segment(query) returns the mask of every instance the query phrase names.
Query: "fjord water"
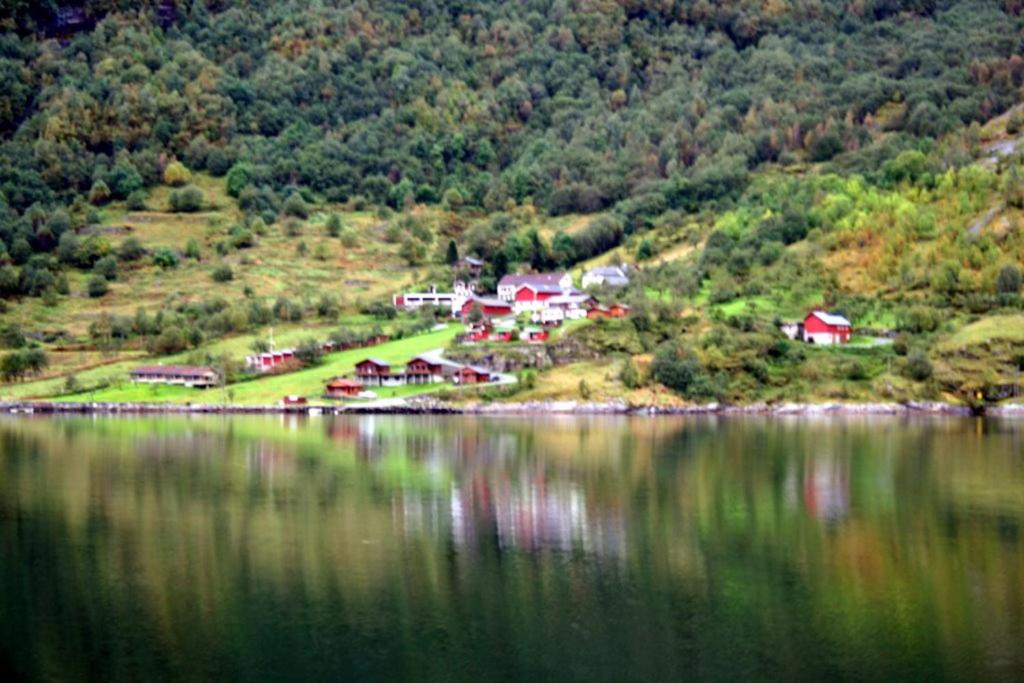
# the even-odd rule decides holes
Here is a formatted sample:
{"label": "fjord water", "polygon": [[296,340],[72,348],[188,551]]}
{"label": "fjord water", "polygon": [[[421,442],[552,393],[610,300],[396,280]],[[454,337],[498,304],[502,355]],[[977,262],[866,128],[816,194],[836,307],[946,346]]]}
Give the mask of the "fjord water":
{"label": "fjord water", "polygon": [[284,679],[597,680],[705,679],[1012,680],[1024,677],[1024,430],[1017,423],[958,419],[775,419],[354,417],[313,419],[274,417],[0,418],[0,672],[19,679]]}

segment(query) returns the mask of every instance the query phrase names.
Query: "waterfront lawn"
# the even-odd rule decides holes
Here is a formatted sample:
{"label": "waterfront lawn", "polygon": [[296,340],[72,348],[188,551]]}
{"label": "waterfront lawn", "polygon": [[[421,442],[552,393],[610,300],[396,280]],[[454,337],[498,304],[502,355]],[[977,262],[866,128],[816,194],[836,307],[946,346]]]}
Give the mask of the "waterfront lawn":
{"label": "waterfront lawn", "polygon": [[[201,403],[228,403],[246,405],[268,405],[277,403],[286,395],[302,396],[310,400],[319,400],[323,392],[325,383],[336,376],[353,374],[355,362],[370,356],[401,365],[414,355],[445,347],[462,327],[458,325],[450,325],[443,329],[389,342],[371,348],[357,349],[327,355],[321,365],[291,373],[256,378],[215,389],[200,389],[160,385],[139,385],[124,381],[105,389],[63,397],[67,401]],[[385,388],[374,391],[382,398],[412,395],[442,389],[444,384],[410,387]]]}

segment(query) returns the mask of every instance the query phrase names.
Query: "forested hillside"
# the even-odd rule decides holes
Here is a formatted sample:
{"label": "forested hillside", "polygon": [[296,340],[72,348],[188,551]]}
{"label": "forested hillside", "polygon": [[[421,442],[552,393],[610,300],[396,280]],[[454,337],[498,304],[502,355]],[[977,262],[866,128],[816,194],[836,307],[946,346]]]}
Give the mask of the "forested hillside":
{"label": "forested hillside", "polygon": [[[398,286],[445,282],[447,253],[472,253],[485,259],[484,286],[513,269],[574,267],[615,258],[641,266],[629,292],[635,329],[607,344],[607,352],[639,354],[681,337],[725,349],[725,358],[699,358],[709,380],[702,396],[750,396],[752,386],[796,386],[804,359],[763,370],[773,319],[825,304],[848,313],[868,328],[922,335],[921,349],[934,347],[944,320],[949,334],[982,315],[1019,310],[1023,190],[1016,140],[1023,128],[1024,21],[1019,0],[729,0],[722,2],[651,0],[265,2],[257,0],[5,1],[0,12],[0,303],[26,332],[53,339],[108,340],[150,350],[168,329],[174,351],[201,347],[206,340],[312,315],[331,321],[381,303]],[[999,349],[1001,387],[1018,351]],[[199,273],[229,298],[188,287]],[[963,384],[959,365],[946,386]]]}
{"label": "forested hillside", "polygon": [[6,86],[0,106],[2,184],[0,188],[13,210],[71,202],[102,181],[116,199],[158,182],[171,158],[220,176],[235,168],[234,193],[247,192],[248,205],[267,209],[294,185],[338,201],[357,196],[398,207],[409,201],[460,203],[492,209],[528,200],[549,213],[597,210],[670,184],[669,204],[686,207],[738,193],[751,170],[766,162],[822,161],[870,172],[902,148],[921,146],[954,129],[996,115],[1013,103],[1024,76],[1018,2],[945,2],[933,0],[660,2],[622,0],[329,3],[283,2],[86,2],[79,16],[55,0],[47,3],[6,3],[0,69]]}

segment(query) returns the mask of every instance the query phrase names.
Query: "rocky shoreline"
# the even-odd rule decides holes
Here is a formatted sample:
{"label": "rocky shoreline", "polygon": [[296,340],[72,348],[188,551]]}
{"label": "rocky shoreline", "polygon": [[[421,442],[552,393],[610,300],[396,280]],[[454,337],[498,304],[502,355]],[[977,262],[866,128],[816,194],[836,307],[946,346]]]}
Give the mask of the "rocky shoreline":
{"label": "rocky shoreline", "polygon": [[258,406],[222,404],[100,403],[65,403],[34,401],[0,402],[0,413],[19,414],[346,414],[452,414],[475,415],[623,415],[650,416],[669,415],[770,416],[933,415],[966,416],[981,414],[998,417],[1024,417],[1024,404],[992,406],[980,412],[967,406],[938,402],[880,403],[794,403],[731,405],[713,403],[700,405],[667,407],[657,406],[635,406],[622,402],[543,401],[529,402],[451,404],[429,399],[380,401],[367,404],[332,406],[288,406],[272,405]]}

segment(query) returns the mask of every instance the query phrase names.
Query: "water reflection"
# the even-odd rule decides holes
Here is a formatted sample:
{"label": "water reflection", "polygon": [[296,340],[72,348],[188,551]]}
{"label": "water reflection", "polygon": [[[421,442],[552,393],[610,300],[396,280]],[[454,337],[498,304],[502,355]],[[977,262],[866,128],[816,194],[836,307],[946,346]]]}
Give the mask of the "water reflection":
{"label": "water reflection", "polygon": [[823,420],[552,418],[542,420],[404,417],[318,418],[315,417],[0,419],[0,669],[20,677],[443,678],[518,677],[634,679],[688,675],[700,678],[1019,678],[1024,666],[1024,458],[1019,424],[988,421],[871,419]]}

